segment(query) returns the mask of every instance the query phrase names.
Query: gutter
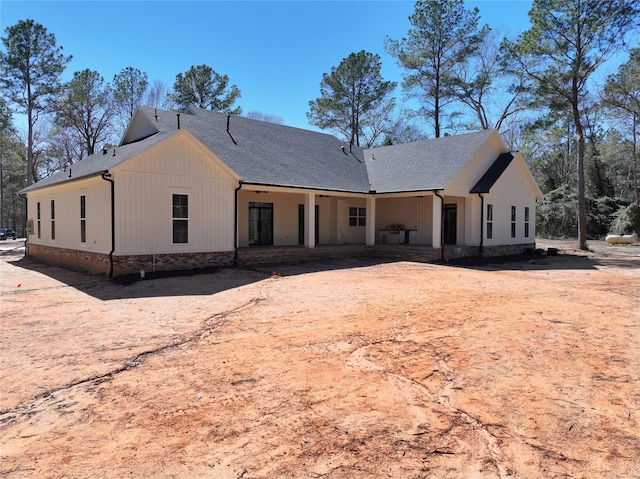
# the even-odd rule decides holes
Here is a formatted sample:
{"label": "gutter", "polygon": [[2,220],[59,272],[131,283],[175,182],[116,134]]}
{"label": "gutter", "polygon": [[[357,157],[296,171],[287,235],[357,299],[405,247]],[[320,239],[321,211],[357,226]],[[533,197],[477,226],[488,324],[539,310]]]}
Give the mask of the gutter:
{"label": "gutter", "polygon": [[440,195],[439,191],[438,190],[434,190],[434,194],[441,199],[441,217],[440,221],[441,237],[441,261],[445,261],[444,246],[444,217],[443,219],[444,211],[444,197]]}
{"label": "gutter", "polygon": [[111,249],[109,253],[109,273],[108,277],[113,279],[113,254],[115,250],[115,205],[114,182],[111,173],[106,169],[101,175],[102,179],[110,183],[111,222]]}
{"label": "gutter", "polygon": [[238,186],[235,190],[234,218],[234,253],[233,266],[236,267],[238,266],[238,220],[239,222],[238,213],[238,194],[243,185],[243,181],[239,180]]}
{"label": "gutter", "polygon": [[481,205],[480,226],[480,232],[481,234],[479,248],[479,253],[481,257],[483,254],[483,248],[484,230],[483,225],[484,227],[484,198],[481,193],[477,193],[481,201]]}

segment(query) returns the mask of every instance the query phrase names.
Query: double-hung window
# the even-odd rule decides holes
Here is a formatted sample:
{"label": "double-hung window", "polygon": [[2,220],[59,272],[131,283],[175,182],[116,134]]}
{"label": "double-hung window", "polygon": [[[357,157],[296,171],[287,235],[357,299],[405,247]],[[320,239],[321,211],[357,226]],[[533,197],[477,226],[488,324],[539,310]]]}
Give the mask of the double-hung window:
{"label": "double-hung window", "polygon": [[516,236],[516,206],[511,206],[511,238],[515,238]]}
{"label": "double-hung window", "polygon": [[56,236],[55,225],[55,200],[51,199],[53,200],[50,200],[50,209],[51,229],[51,240],[55,240]]}
{"label": "double-hung window", "polygon": [[488,239],[492,239],[493,235],[493,205],[491,204],[487,204],[486,219],[486,238]]}
{"label": "double-hung window", "polygon": [[524,210],[524,237],[527,238],[529,237],[529,223],[530,211],[529,207],[525,207]]}
{"label": "double-hung window", "polygon": [[41,203],[39,200],[36,205],[37,213],[37,238],[41,238]]}
{"label": "double-hung window", "polygon": [[188,243],[188,222],[189,218],[188,203],[188,195],[184,194],[172,194],[172,221],[173,243]]}
{"label": "double-hung window", "polygon": [[86,243],[86,196],[81,194],[80,199],[80,239],[81,243]]}

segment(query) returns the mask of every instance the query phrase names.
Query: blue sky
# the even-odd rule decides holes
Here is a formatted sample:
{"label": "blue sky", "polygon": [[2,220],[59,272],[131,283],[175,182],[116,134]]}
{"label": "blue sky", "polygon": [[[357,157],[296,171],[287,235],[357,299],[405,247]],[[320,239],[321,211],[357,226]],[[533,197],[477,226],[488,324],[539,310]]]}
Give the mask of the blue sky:
{"label": "blue sky", "polygon": [[[363,50],[379,54],[382,60],[382,75],[386,80],[401,81],[403,71],[384,50],[385,36],[398,39],[407,34],[410,25],[407,17],[413,12],[415,2],[398,0],[322,1],[150,1],[114,0],[110,1],[0,0],[0,25],[3,37],[5,28],[29,17],[42,24],[74,58],[67,68],[63,79],[69,80],[73,73],[87,68],[99,71],[108,82],[125,67],[132,66],[147,73],[150,81],[160,80],[172,87],[177,73],[185,72],[193,65],[207,64],[220,74],[226,74],[243,94],[238,103],[245,113],[254,110],[282,117],[287,125],[310,129],[306,116],[309,101],[319,97],[321,76],[351,53]],[[531,6],[531,0],[478,0],[466,2],[468,8],[479,7],[482,22],[516,35],[529,27],[527,14]]]}

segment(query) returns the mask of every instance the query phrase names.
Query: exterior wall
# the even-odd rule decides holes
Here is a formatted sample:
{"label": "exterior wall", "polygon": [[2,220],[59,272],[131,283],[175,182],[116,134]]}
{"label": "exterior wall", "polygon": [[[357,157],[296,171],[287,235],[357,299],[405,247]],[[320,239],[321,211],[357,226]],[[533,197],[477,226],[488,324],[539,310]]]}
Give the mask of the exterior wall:
{"label": "exterior wall", "polygon": [[337,244],[364,244],[366,240],[366,226],[349,226],[349,207],[366,208],[366,198],[342,198],[337,200],[337,210],[336,214],[337,222]]}
{"label": "exterior wall", "polygon": [[480,199],[476,194],[465,198],[465,226],[464,245],[479,245],[481,236],[481,220],[482,222],[481,213],[482,203]]}
{"label": "exterior wall", "polygon": [[[239,236],[238,243],[240,247],[244,247],[249,246],[249,230],[248,226],[249,222],[248,215],[250,202],[273,203],[273,246],[298,245],[298,209],[300,204],[304,204],[305,198],[305,194],[297,193],[261,192],[244,190],[240,190],[238,198],[238,232]],[[322,219],[322,205],[320,214]]]}
{"label": "exterior wall", "polygon": [[483,145],[475,152],[447,186],[446,193],[455,196],[467,196],[470,190],[485,173],[501,153],[507,151],[506,147],[497,131],[495,131]]}
{"label": "exterior wall", "polygon": [[[376,198],[376,231],[384,230],[390,225],[400,224],[404,225],[406,229],[416,230],[414,244],[428,245],[432,243],[432,226],[433,220],[432,209],[433,195],[427,195],[425,196],[415,196],[394,198],[380,197]],[[379,236],[376,243],[380,243]]]}
{"label": "exterior wall", "polygon": [[[76,181],[35,191],[28,194],[27,209],[27,220],[31,227],[27,235],[28,244],[98,253],[108,253],[111,248],[111,203],[110,184],[99,176]],[[80,198],[83,194],[85,198],[85,209],[86,241],[82,243],[81,238]],[[52,239],[51,201],[54,201],[55,217],[55,239]],[[38,229],[37,206],[40,202],[40,236],[38,236]]]}
{"label": "exterior wall", "polygon": [[[180,254],[213,251],[234,251],[234,211],[235,193],[238,183],[214,156],[186,135],[177,135],[141,153],[114,170],[116,213],[116,255],[123,256],[146,254]],[[172,198],[173,194],[188,194],[188,243],[173,244]]]}
{"label": "exterior wall", "polygon": [[[519,166],[515,161],[511,164],[496,183],[489,194],[484,195],[484,212],[483,245],[487,247],[499,245],[530,245],[535,243],[535,217],[536,201],[534,196],[518,170]],[[487,239],[486,212],[488,203],[493,205],[493,238]],[[511,206],[516,206],[516,237],[511,237]],[[529,207],[529,236],[525,238],[524,229],[524,207]]]}
{"label": "exterior wall", "polygon": [[453,204],[457,205],[456,210],[456,219],[457,223],[456,228],[456,245],[464,245],[468,244],[466,241],[466,227],[469,222],[467,219],[466,208],[466,202],[464,197],[453,196],[449,195],[444,195],[444,204]]}

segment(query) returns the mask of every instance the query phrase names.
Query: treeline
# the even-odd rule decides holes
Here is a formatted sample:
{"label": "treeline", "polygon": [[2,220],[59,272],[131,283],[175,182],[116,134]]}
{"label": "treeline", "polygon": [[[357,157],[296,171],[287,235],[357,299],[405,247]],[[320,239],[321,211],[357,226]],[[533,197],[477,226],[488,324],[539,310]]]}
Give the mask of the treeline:
{"label": "treeline", "polygon": [[[638,42],[639,0],[534,0],[530,13],[531,28],[513,39],[481,24],[479,8],[467,9],[462,0],[419,0],[409,20],[411,25],[405,37],[380,39],[402,72],[402,103],[394,97],[398,84],[382,79],[380,55],[364,51],[352,53],[322,76],[318,98],[309,101],[309,124],[328,130],[354,145],[365,146],[396,143],[490,128],[498,128],[510,147],[522,151],[545,195],[537,214],[537,234],[544,237],[577,237],[579,246],[585,249],[587,238],[599,238],[609,233],[640,233],[640,218],[637,144],[640,115],[640,49]],[[6,29],[0,56],[3,88],[0,100],[2,225],[22,230],[22,202],[15,194],[21,188],[118,141],[137,105],[180,110],[190,105],[242,115],[240,89],[208,65],[193,66],[186,72],[178,73],[171,88],[160,80],[150,83],[146,73],[128,66],[108,81],[91,69],[76,72],[67,84],[59,81],[70,59],[50,31],[29,19]],[[284,120],[277,115],[252,111],[247,116],[284,124]],[[617,72],[606,77],[596,75],[614,58],[620,65]],[[15,129],[13,113],[27,116],[27,134]]]}

